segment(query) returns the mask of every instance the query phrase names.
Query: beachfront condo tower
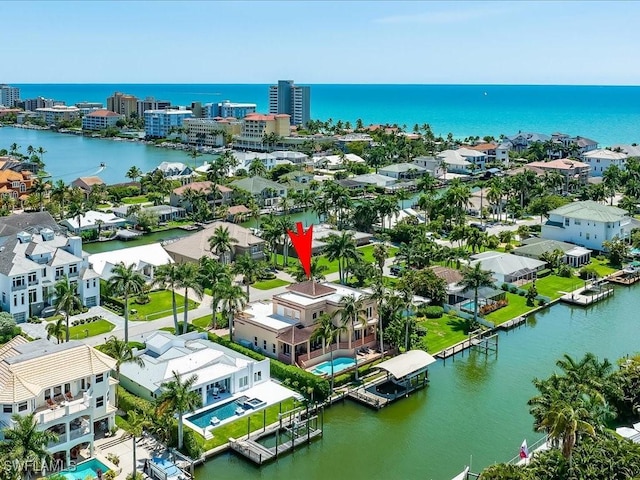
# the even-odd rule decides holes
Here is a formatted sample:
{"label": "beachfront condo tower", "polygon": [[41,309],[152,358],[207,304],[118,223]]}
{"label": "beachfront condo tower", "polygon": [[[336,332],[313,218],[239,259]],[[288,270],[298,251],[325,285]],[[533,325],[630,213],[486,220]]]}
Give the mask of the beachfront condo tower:
{"label": "beachfront condo tower", "polygon": [[269,87],[269,114],[285,114],[290,115],[290,121],[292,125],[304,125],[310,120],[310,86],[295,86],[293,80],[279,80],[277,85],[273,85]]}

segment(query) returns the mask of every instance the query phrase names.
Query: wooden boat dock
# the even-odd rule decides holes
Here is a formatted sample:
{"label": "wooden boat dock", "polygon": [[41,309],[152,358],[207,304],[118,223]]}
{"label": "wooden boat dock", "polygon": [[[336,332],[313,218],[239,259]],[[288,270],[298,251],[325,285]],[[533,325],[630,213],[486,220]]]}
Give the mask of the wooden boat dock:
{"label": "wooden boat dock", "polygon": [[[608,281],[600,281],[592,284],[577,292],[568,293],[559,298],[561,301],[567,303],[578,306],[583,306],[585,307],[593,304],[601,300],[614,295],[614,290],[611,285],[609,285]],[[585,292],[592,292],[592,291],[597,293],[589,293],[585,294]]]}
{"label": "wooden boat dock", "polygon": [[503,323],[497,326],[498,329],[505,330],[509,330],[517,326],[519,326],[523,324],[526,320],[526,316],[523,315]]}
{"label": "wooden boat dock", "polygon": [[[246,436],[240,439],[229,438],[229,446],[232,450],[258,465],[266,463],[277,459],[279,455],[292,451],[299,446],[305,443],[309,443],[314,439],[322,436],[322,420],[319,420],[317,407],[313,413],[301,410],[280,414],[279,422],[261,431]],[[274,447],[268,447],[259,443],[259,439],[275,435],[276,443]],[[280,443],[281,434],[285,435],[290,439]]]}
{"label": "wooden boat dock", "polygon": [[634,273],[628,273],[623,270],[621,270],[608,277],[609,282],[621,285],[626,285],[626,286],[634,284],[640,280],[640,272],[634,270]]}

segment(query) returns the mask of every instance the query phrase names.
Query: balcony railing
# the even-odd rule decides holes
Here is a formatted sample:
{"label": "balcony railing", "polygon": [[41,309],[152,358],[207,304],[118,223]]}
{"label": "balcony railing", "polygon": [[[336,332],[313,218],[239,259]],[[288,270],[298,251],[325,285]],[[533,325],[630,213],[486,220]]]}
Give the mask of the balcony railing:
{"label": "balcony railing", "polygon": [[52,408],[50,407],[43,407],[42,409],[36,410],[36,414],[39,423],[44,424],[87,410],[92,407],[92,396],[86,395],[82,398],[68,402],[64,402]]}
{"label": "balcony railing", "polygon": [[14,291],[23,290],[27,288],[26,282],[22,284],[18,285],[12,285],[12,286],[11,290]]}
{"label": "balcony railing", "polygon": [[84,426],[86,427],[81,427],[76,429],[72,429],[70,430],[69,439],[70,441],[91,433],[91,430],[89,426]]}

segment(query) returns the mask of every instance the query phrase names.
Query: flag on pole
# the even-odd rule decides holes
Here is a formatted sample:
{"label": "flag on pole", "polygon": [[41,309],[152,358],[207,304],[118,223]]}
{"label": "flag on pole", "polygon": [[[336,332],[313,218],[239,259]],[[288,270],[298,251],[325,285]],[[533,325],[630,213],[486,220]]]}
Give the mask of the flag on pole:
{"label": "flag on pole", "polygon": [[521,459],[525,459],[529,458],[529,453],[526,439],[524,439],[521,445],[519,455]]}

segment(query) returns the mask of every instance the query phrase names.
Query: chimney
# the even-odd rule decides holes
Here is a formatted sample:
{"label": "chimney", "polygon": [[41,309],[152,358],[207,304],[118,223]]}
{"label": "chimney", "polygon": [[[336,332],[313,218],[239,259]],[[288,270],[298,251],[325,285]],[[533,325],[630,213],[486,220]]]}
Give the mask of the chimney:
{"label": "chimney", "polygon": [[82,241],[81,237],[77,236],[73,236],[68,238],[67,248],[68,246],[69,248],[67,251],[77,257],[82,257]]}

